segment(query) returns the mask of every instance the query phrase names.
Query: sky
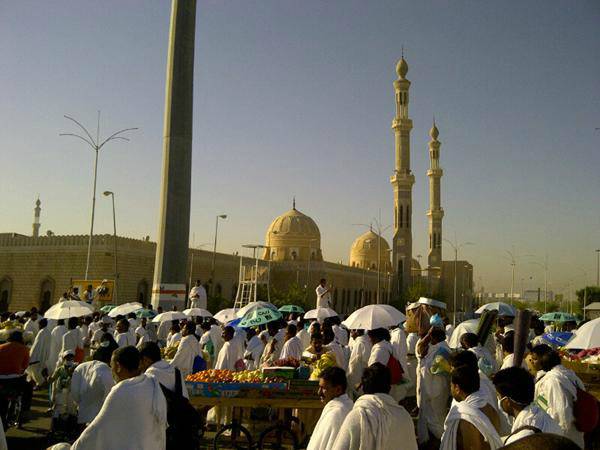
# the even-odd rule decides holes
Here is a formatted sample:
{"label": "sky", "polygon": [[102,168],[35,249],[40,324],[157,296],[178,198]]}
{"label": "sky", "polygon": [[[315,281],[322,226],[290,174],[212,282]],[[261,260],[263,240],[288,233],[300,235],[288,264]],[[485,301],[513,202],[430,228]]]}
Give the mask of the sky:
{"label": "sky", "polygon": [[[596,281],[596,249],[600,247],[600,52],[600,3],[596,1],[380,1],[198,0],[195,63],[191,245],[212,243],[216,214],[229,215],[219,226],[219,252],[236,252],[246,243],[262,243],[271,220],[290,209],[295,195],[298,209],[312,217],[320,228],[325,260],[347,263],[352,242],[374,218],[380,216],[384,228],[393,222],[393,200],[390,182],[394,160],[393,131],[395,67],[403,45],[411,82],[409,114],[414,124],[411,137],[411,162],[416,181],[413,190],[413,255],[427,256],[428,163],[428,132],[435,115],[441,140],[443,231],[446,238],[475,244],[462,247],[458,256],[474,264],[474,282],[488,291],[510,292],[511,270],[506,251],[516,254],[515,290],[543,287],[543,271],[539,266],[548,255],[550,288],[560,293]],[[111,201],[100,194],[105,190],[115,191],[118,234],[155,240],[157,234],[162,145],[165,76],[170,6],[167,0],[55,0],[51,2],[0,0],[0,168],[0,232],[30,233],[36,196],[42,200],[42,233],[49,229],[58,234],[87,234],[89,230],[94,152],[79,140],[58,135],[78,131],[63,115],[72,115],[94,132],[99,109],[101,138],[121,128],[140,127],[127,135],[131,140],[110,142],[100,152],[95,233],[112,233]],[[444,259],[453,259],[452,248],[444,242]],[[383,234],[391,242],[391,228]]]}

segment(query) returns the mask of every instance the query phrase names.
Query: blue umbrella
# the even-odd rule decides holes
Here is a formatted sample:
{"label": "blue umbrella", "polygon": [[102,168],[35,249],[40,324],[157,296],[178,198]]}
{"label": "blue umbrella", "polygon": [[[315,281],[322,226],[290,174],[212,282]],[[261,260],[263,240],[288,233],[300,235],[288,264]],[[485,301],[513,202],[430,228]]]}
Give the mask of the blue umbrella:
{"label": "blue umbrella", "polygon": [[566,345],[573,335],[573,333],[569,332],[550,332],[552,333],[547,333],[542,336],[542,339],[552,345],[558,347],[562,347]]}

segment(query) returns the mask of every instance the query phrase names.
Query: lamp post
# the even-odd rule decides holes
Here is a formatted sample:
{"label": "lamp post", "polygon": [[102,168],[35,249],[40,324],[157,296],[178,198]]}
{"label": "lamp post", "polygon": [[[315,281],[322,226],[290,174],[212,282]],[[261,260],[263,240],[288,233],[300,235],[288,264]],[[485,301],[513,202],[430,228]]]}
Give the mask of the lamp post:
{"label": "lamp post", "polygon": [[73,118],[66,115],[63,116],[73,122],[84,131],[85,136],[80,135],[73,133],[60,133],[59,136],[71,136],[82,140],[88,144],[95,152],[94,167],[93,189],[92,198],[91,221],[86,261],[85,278],[87,281],[89,273],[90,260],[95,212],[97,176],[97,171],[99,152],[105,144],[113,140],[121,139],[126,141],[130,140],[120,135],[128,131],[136,130],[139,128],[128,128],[117,131],[100,143],[100,111],[98,111],[96,138],[94,139],[87,129],[79,122]]}
{"label": "lamp post", "polygon": [[117,239],[116,222],[115,203],[115,199],[114,192],[110,191],[104,191],[103,194],[105,196],[110,196],[112,200],[113,222],[113,230],[114,252],[114,300],[113,298],[115,304],[118,304],[118,280],[119,276],[118,269]]}
{"label": "lamp post", "polygon": [[444,238],[443,240],[449,244],[450,244],[454,251],[455,258],[454,259],[454,272],[453,307],[453,326],[456,327],[456,319],[457,297],[457,269],[458,253],[459,249],[465,246],[470,245],[475,245],[471,242],[458,243],[455,237],[455,243],[449,240]]}
{"label": "lamp post", "polygon": [[211,269],[211,286],[210,284],[211,295],[214,296],[215,276],[216,254],[217,243],[218,229],[219,219],[226,219],[228,215],[224,214],[216,215],[214,242],[212,260]]}
{"label": "lamp post", "polygon": [[597,273],[596,286],[600,287],[600,249],[596,249],[597,259]]}
{"label": "lamp post", "polygon": [[[514,298],[515,276],[515,269],[518,256],[514,252],[514,248],[512,252],[507,250],[506,249],[506,253],[510,256],[507,258],[510,262],[511,267],[512,269],[511,274],[512,272],[511,279],[511,292],[510,303],[512,306]],[[520,255],[520,256],[525,257],[531,257],[534,255]]]}
{"label": "lamp post", "polygon": [[[191,289],[192,285],[193,272],[194,260],[194,252],[192,251],[191,254],[190,268],[189,277],[189,289]],[[209,242],[207,243],[200,244],[196,246],[192,244],[192,250],[199,249],[212,244]]]}
{"label": "lamp post", "polygon": [[532,264],[536,265],[544,269],[544,313],[548,312],[547,311],[547,305],[548,283],[548,261],[547,254],[544,261],[544,265],[538,262],[532,262]]}

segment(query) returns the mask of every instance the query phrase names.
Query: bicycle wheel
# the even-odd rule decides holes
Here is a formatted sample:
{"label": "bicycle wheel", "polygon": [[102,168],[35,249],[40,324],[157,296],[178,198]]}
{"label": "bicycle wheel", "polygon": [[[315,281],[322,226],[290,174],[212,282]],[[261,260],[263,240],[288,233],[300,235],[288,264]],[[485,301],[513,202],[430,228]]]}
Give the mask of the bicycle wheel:
{"label": "bicycle wheel", "polygon": [[258,442],[258,448],[261,450],[299,450],[299,446],[298,439],[295,433],[291,429],[284,425],[279,424],[268,428],[261,433]]}
{"label": "bicycle wheel", "polygon": [[17,396],[9,401],[7,416],[8,427],[20,427],[22,424],[22,400],[20,396]]}
{"label": "bicycle wheel", "polygon": [[252,450],[254,446],[251,434],[246,428],[238,424],[229,424],[220,429],[213,439],[213,449],[218,450],[226,448],[232,448],[238,450]]}

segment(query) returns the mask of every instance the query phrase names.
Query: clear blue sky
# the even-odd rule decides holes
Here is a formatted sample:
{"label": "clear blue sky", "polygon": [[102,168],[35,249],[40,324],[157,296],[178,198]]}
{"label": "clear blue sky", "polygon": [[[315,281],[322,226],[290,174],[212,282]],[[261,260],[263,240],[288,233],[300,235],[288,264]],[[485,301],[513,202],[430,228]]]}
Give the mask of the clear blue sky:
{"label": "clear blue sky", "polygon": [[[595,248],[600,248],[600,130],[600,54],[600,3],[596,1],[375,1],[198,1],[194,114],[192,225],[196,244],[212,241],[215,214],[226,213],[231,217],[220,228],[220,251],[233,252],[246,242],[260,243],[271,220],[290,208],[293,194],[300,210],[315,218],[321,230],[325,259],[347,262],[351,241],[364,230],[351,224],[369,222],[381,208],[384,225],[392,222],[392,190],[388,180],[393,168],[393,137],[390,126],[394,110],[395,65],[404,44],[411,86],[412,168],[416,178],[413,197],[414,254],[426,255],[428,133],[434,113],[440,130],[445,237],[476,243],[461,254],[475,265],[475,281],[488,289],[509,291],[510,267],[501,255],[513,245],[520,254],[549,255],[551,288],[560,290],[567,283],[583,284],[583,269],[595,280]],[[36,194],[43,201],[42,228],[60,234],[83,234],[88,232],[93,153],[79,142],[57,134],[76,130],[62,116],[69,113],[94,129],[97,109],[102,110],[101,135],[125,127],[138,126],[129,143],[115,142],[101,154],[98,190],[116,191],[119,235],[156,238],[161,164],[165,66],[170,8],[169,0],[38,1],[0,1],[0,161],[0,231],[30,232]],[[525,289],[543,285],[542,270],[520,259],[516,279],[526,278]],[[113,232],[109,199],[98,197],[96,231]],[[445,259],[452,259],[450,248],[444,244]]]}

